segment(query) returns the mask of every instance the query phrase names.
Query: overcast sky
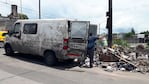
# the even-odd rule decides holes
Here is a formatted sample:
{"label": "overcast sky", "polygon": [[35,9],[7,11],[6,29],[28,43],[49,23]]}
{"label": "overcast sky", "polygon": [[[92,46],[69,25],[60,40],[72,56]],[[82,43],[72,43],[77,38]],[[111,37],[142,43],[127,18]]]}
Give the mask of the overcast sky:
{"label": "overcast sky", "polygon": [[[100,32],[103,33],[107,33],[107,29],[105,28],[106,24],[106,11],[108,11],[108,0],[41,0],[42,18],[50,19],[50,18],[54,19],[55,18],[66,18],[82,20],[87,20],[94,24],[100,24]],[[113,32],[127,32],[131,31],[131,28],[134,28],[136,32],[139,32],[149,30],[149,0],[113,0]],[[34,19],[38,18],[38,1],[40,0],[22,0],[22,8],[22,12],[28,15],[30,17],[28,18]],[[19,6],[19,7],[18,11],[21,12],[21,7],[20,2],[21,0],[0,0],[0,13],[4,16],[8,15],[10,12],[10,4],[15,4]],[[5,2],[7,3],[2,3]]]}

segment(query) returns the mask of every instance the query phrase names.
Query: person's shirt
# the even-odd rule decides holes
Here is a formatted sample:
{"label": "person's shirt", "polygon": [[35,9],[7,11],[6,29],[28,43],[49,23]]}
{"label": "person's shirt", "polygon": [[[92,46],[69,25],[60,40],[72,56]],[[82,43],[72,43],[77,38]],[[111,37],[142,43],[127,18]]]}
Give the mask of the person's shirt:
{"label": "person's shirt", "polygon": [[94,49],[95,45],[95,41],[99,38],[97,37],[90,36],[88,40],[88,44],[87,49]]}
{"label": "person's shirt", "polygon": [[103,47],[107,47],[108,45],[107,39],[105,37],[102,39],[103,45]]}

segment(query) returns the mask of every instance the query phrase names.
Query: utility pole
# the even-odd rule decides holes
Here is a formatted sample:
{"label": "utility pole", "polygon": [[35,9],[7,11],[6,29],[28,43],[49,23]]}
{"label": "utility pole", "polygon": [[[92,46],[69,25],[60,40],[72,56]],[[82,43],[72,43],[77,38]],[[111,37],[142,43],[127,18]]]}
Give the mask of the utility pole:
{"label": "utility pole", "polygon": [[106,15],[107,17],[107,23],[106,27],[108,30],[108,47],[112,47],[112,0],[109,0],[109,10]]}
{"label": "utility pole", "polygon": [[41,1],[39,0],[39,19],[41,19]]}
{"label": "utility pole", "polygon": [[20,11],[22,15],[22,0],[20,0],[20,8],[21,6]]}

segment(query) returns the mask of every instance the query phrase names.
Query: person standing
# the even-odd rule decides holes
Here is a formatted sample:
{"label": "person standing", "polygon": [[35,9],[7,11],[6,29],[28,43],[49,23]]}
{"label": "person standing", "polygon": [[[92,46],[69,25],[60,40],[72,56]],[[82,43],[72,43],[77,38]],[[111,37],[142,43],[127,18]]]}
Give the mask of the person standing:
{"label": "person standing", "polygon": [[94,60],[94,55],[95,45],[95,41],[100,38],[92,36],[92,33],[89,34],[88,42],[87,51],[87,55],[89,55],[90,63],[90,68],[94,67],[93,66],[94,61],[93,58]]}

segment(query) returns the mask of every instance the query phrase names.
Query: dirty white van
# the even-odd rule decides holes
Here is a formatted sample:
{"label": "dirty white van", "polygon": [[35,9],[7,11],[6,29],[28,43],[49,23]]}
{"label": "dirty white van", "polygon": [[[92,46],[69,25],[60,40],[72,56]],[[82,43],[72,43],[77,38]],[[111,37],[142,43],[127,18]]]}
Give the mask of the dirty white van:
{"label": "dirty white van", "polygon": [[55,65],[55,63],[59,60],[77,59],[81,60],[80,59],[85,56],[87,45],[88,32],[90,23],[89,21],[76,21],[61,19],[60,21],[59,19],[53,20],[49,19],[51,20],[20,20],[16,21],[14,25],[12,30],[6,38],[5,44],[4,48],[7,55],[11,55],[15,52],[23,53],[26,54],[30,54],[34,55],[43,56],[47,65]]}

